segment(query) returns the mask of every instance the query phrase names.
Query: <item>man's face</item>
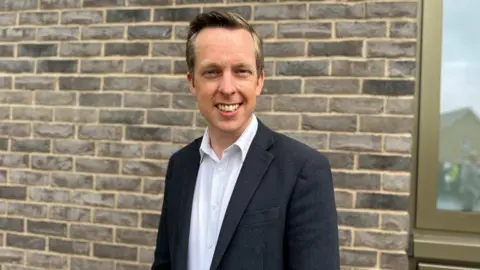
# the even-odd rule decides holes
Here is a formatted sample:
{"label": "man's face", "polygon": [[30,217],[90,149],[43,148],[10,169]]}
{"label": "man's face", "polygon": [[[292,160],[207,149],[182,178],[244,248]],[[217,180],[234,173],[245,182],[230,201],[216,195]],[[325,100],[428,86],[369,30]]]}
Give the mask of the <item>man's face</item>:
{"label": "man's face", "polygon": [[219,134],[241,134],[248,125],[256,104],[256,98],[261,92],[263,86],[264,76],[263,72],[258,76],[256,69],[256,64],[254,44],[252,36],[248,31],[241,29],[235,30],[220,28],[208,28],[201,31],[197,37],[195,44],[196,56],[194,76],[188,74],[192,94],[196,97],[198,106],[200,111],[207,121],[210,131]]}

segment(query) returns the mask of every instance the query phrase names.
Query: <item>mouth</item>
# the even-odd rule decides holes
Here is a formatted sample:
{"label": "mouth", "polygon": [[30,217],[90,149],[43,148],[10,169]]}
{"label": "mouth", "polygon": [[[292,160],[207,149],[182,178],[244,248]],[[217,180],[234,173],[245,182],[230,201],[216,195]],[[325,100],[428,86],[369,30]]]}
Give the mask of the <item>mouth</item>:
{"label": "mouth", "polygon": [[216,108],[223,112],[230,113],[237,111],[239,107],[240,107],[242,103],[238,103],[234,104],[218,104],[217,103]]}

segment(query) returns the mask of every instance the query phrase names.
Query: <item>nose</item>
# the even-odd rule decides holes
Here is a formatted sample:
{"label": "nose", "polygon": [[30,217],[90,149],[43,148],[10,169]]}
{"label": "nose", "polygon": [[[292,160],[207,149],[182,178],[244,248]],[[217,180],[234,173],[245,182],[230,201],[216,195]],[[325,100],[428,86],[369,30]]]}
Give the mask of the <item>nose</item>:
{"label": "nose", "polygon": [[230,95],[234,93],[235,91],[235,79],[232,73],[230,72],[224,72],[222,75],[222,76],[219,83],[219,91],[227,95]]}

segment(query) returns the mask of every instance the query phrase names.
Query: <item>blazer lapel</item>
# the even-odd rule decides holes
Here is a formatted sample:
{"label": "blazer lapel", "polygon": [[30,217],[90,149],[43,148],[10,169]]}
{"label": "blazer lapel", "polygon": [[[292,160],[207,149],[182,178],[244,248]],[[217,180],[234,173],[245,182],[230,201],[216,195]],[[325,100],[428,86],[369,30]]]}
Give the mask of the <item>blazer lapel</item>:
{"label": "blazer lapel", "polygon": [[259,121],[257,133],[251,145],[241,170],[223,221],[212,262],[210,270],[216,270],[221,260],[243,214],[251,198],[263,177],[274,157],[272,154],[267,151],[273,142],[272,132]]}
{"label": "blazer lapel", "polygon": [[200,162],[199,146],[201,141],[201,138],[197,139],[196,143],[192,144],[190,149],[191,153],[186,155],[188,157],[192,160],[184,160],[182,166],[184,166],[183,176],[180,180],[183,186],[181,196],[179,199],[179,208],[180,218],[178,224],[178,247],[176,260],[177,268],[179,270],[187,270],[188,249],[190,228],[191,214],[193,198]]}

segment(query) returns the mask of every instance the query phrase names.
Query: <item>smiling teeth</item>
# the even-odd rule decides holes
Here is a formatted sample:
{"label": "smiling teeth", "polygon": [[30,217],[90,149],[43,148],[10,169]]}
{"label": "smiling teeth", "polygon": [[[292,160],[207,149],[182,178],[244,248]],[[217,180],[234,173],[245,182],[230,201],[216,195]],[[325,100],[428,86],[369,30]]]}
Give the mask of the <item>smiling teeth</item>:
{"label": "smiling teeth", "polygon": [[239,104],[229,105],[224,105],[221,104],[217,105],[218,108],[223,111],[231,112],[237,110],[239,106]]}

